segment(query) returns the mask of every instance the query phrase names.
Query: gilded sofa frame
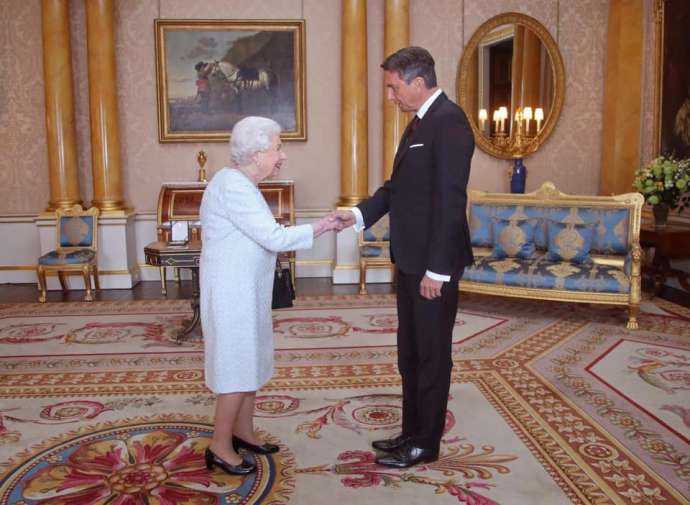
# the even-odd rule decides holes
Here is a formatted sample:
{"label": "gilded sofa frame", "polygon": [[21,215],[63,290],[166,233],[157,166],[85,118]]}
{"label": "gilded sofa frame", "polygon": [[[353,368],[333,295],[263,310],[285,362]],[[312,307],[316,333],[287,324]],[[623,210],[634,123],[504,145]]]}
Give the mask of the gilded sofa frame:
{"label": "gilded sofa frame", "polygon": [[[596,196],[570,195],[560,192],[552,182],[546,182],[535,192],[524,194],[494,193],[472,190],[468,192],[468,222],[471,218],[471,205],[477,203],[512,206],[519,205],[535,207],[628,208],[630,213],[628,232],[629,253],[631,257],[630,292],[625,294],[584,292],[554,289],[526,288],[471,281],[460,281],[459,290],[467,292],[532,299],[574,302],[625,305],[629,308],[628,329],[638,329],[637,319],[641,295],[641,272],[642,250],[639,243],[642,205],[645,201],[640,193],[631,193],[609,196]],[[622,266],[625,261],[623,257],[591,254],[594,263]],[[491,254],[491,248],[476,247],[472,250],[477,257]]]}

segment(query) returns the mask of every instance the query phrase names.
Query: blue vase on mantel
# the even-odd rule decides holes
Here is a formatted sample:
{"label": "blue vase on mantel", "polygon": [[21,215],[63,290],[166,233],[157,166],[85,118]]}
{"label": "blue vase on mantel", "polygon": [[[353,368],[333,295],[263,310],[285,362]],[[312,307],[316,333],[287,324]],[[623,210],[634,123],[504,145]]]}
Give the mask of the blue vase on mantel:
{"label": "blue vase on mantel", "polygon": [[515,158],[510,183],[510,187],[511,193],[525,193],[526,177],[526,168],[523,162],[523,158]]}

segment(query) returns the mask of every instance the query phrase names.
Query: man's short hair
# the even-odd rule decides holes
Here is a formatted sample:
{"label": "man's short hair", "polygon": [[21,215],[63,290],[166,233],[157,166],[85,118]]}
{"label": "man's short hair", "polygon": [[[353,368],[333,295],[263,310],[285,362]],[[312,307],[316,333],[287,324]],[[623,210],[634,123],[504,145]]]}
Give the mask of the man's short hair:
{"label": "man's short hair", "polygon": [[435,63],[433,58],[427,50],[421,47],[412,46],[403,48],[388,56],[381,65],[384,70],[397,73],[400,79],[404,80],[408,85],[415,77],[422,77],[428,90],[437,86],[437,80],[435,70]]}

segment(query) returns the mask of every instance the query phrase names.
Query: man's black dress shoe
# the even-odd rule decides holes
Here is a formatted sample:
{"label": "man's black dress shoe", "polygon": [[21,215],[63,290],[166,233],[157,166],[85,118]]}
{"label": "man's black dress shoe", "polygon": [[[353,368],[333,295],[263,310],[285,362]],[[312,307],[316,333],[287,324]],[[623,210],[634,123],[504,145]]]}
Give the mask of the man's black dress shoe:
{"label": "man's black dress shoe", "polygon": [[438,458],[438,451],[415,446],[408,441],[396,450],[384,456],[376,458],[376,463],[380,465],[398,468],[406,468],[421,463],[435,462]]}
{"label": "man's black dress shoe", "polygon": [[256,465],[243,459],[242,463],[237,465],[233,465],[216,456],[208,447],[205,452],[205,461],[207,469],[212,470],[216,465],[226,473],[236,475],[245,475],[254,472],[256,469]]}
{"label": "man's black dress shoe", "polygon": [[249,443],[236,436],[232,436],[232,444],[235,451],[241,448],[248,450],[256,454],[260,454],[264,455],[276,453],[280,450],[279,446],[273,444],[265,443],[259,446]]}
{"label": "man's black dress shoe", "polygon": [[389,439],[377,440],[372,442],[372,445],[375,449],[387,452],[393,451],[397,449],[403,445],[410,438],[401,434],[397,436]]}

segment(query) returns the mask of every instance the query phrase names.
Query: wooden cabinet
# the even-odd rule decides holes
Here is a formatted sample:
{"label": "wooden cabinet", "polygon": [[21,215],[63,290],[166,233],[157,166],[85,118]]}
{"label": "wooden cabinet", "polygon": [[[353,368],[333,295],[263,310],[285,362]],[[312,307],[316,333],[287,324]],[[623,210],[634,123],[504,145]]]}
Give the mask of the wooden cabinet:
{"label": "wooden cabinet", "polygon": [[[199,212],[204,191],[208,183],[198,182],[169,182],[162,185],[159,195],[157,210],[157,241],[163,246],[171,241],[171,226],[174,221],[188,221],[189,237],[192,242],[197,242],[201,240],[201,229]],[[290,180],[271,180],[259,183],[259,188],[274,216],[279,223],[286,225],[295,225],[294,198],[294,183]],[[295,271],[295,251],[290,251],[279,254],[281,262],[288,263],[294,283]],[[165,266],[160,265],[162,292],[166,294],[165,284],[166,280]]]}

